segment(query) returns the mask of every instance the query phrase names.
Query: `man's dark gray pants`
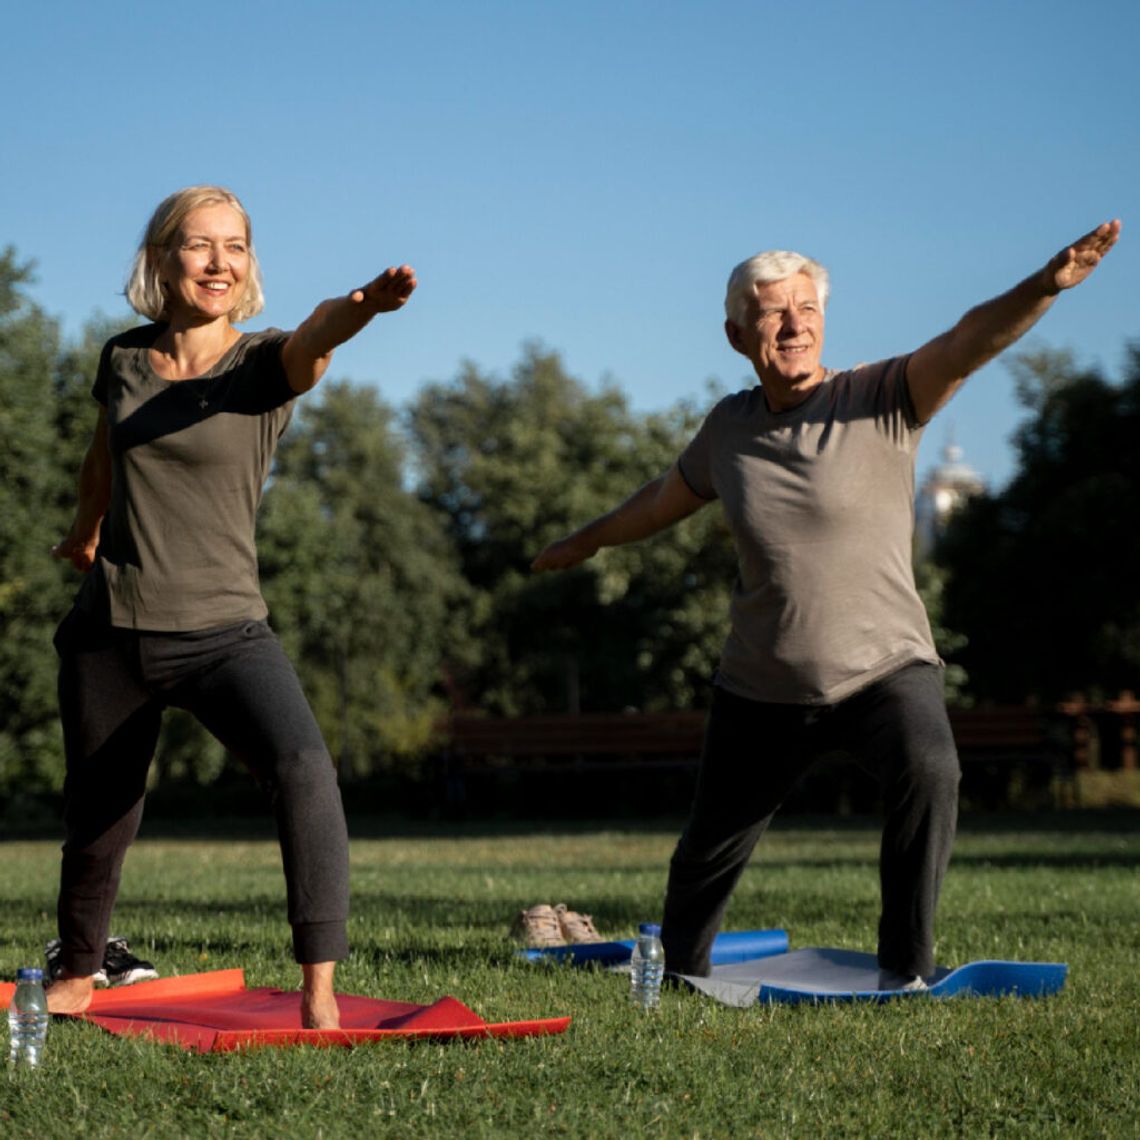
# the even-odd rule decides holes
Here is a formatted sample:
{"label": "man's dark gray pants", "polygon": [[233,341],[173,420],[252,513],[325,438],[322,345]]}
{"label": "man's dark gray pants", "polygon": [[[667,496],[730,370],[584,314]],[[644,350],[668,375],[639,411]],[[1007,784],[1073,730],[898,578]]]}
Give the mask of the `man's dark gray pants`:
{"label": "man's dark gray pants", "polygon": [[348,850],[346,822],[333,764],[294,670],[266,621],[255,621],[190,633],[141,633],[111,628],[72,611],[55,636],[60,657],[59,691],[67,764],[64,797],[65,839],[57,910],[64,968],[80,976],[96,972],[101,963],[124,858],[142,818],[147,774],[156,745],[163,708],[171,706],[187,709],[234,755],[241,759],[268,793],[276,819],[283,861],[295,958],[302,963],[338,960],[347,956]]}
{"label": "man's dark gray pants", "polygon": [[689,818],[671,861],[661,934],[670,972],[707,977],[713,940],[720,929],[729,898],[759,838],[799,778],[824,754],[847,753],[879,780],[886,817],[880,852],[881,912],[878,935],[879,967],[907,976],[926,976],[934,972],[933,939],[934,916],[956,829],[960,767],[945,705],[943,669],[929,663],[910,664],[832,707],[760,703],[715,688],[707,726],[696,791]]}

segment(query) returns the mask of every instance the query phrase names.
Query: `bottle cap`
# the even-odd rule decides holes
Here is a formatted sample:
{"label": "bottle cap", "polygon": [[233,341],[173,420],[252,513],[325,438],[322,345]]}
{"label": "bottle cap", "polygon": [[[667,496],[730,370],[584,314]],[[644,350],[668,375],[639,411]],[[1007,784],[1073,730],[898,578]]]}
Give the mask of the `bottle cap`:
{"label": "bottle cap", "polygon": [[661,928],[660,924],[646,923],[639,924],[639,933],[642,935],[650,935],[660,937],[661,932]]}
{"label": "bottle cap", "polygon": [[22,967],[17,969],[17,982],[28,981],[42,982],[43,978],[43,970],[37,967]]}

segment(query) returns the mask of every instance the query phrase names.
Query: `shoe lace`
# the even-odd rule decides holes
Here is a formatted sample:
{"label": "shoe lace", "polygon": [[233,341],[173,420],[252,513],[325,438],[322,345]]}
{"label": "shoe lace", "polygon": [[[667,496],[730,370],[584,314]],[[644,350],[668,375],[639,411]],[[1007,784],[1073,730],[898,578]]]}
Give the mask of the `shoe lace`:
{"label": "shoe lace", "polygon": [[601,941],[601,938],[593,923],[591,915],[572,911],[563,904],[559,904],[557,910],[560,927],[567,939],[572,942],[588,942]]}
{"label": "shoe lace", "polygon": [[130,951],[128,941],[122,938],[113,938],[106,943],[103,963],[104,969],[120,972],[125,968],[140,964],[142,962]]}
{"label": "shoe lace", "polygon": [[535,913],[527,913],[526,924],[528,931],[536,935],[549,936],[560,936],[560,926],[557,916],[552,912],[548,910]]}

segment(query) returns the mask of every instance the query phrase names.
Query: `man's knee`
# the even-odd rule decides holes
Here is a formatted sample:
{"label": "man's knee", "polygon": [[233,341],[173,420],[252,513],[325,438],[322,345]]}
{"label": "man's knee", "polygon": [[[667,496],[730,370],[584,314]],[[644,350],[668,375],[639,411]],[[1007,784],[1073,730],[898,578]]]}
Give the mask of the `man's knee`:
{"label": "man's knee", "polygon": [[956,804],[961,774],[957,751],[952,747],[944,750],[929,751],[922,756],[918,763],[911,766],[908,771],[909,780],[915,793],[928,802],[951,804]]}

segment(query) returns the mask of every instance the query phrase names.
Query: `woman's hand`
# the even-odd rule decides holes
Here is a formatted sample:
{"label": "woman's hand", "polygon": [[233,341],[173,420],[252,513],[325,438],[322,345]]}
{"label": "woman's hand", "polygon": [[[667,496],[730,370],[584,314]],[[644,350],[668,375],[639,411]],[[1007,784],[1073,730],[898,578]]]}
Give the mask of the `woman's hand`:
{"label": "woman's hand", "polygon": [[76,570],[87,574],[92,568],[95,561],[95,553],[98,545],[100,528],[97,523],[94,533],[85,536],[77,535],[74,526],[62,540],[50,550],[53,558],[62,561],[70,561]]}
{"label": "woman's hand", "polygon": [[399,309],[407,302],[417,285],[416,273],[409,265],[403,265],[397,268],[390,267],[366,285],[350,293],[350,300],[357,304],[366,305],[373,313],[390,312]]}

